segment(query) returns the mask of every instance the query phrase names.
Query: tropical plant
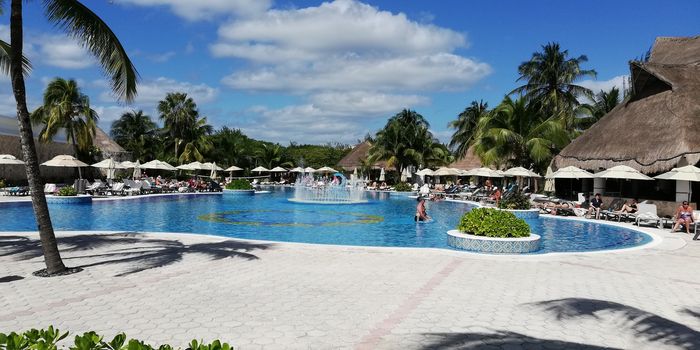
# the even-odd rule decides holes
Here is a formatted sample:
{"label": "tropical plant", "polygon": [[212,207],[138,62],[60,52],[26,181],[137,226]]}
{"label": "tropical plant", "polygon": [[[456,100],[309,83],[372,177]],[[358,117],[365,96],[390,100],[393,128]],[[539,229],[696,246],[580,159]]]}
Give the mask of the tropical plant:
{"label": "tropical plant", "polygon": [[612,87],[609,91],[600,90],[593,98],[592,103],[582,106],[586,112],[586,117],[582,118],[578,127],[584,130],[593,125],[614,108],[621,102],[620,90],[616,87]]}
{"label": "tropical plant", "polygon": [[283,154],[281,146],[278,144],[271,144],[267,143],[262,145],[255,153],[258,164],[270,169],[277,166],[286,166],[288,167],[293,164],[290,162],[283,162]]}
{"label": "tropical plant", "polygon": [[[7,71],[8,65],[13,92],[17,107],[17,114],[22,151],[35,215],[42,244],[47,274],[53,275],[66,270],[59,253],[54,232],[44,194],[42,181],[40,177],[39,164],[33,137],[30,115],[27,106],[24,76],[28,71],[28,63],[23,54],[24,37],[23,32],[23,0],[11,0],[10,27],[10,48],[6,43],[2,43],[4,53],[9,53],[9,57],[0,53],[0,68]],[[112,90],[118,98],[128,102],[133,100],[136,93],[138,74],[121,43],[106,23],[79,1],[75,0],[43,0],[43,4],[46,16],[51,23],[64,30],[95,56],[110,80]]]}
{"label": "tropical plant", "polygon": [[450,142],[449,147],[455,150],[458,159],[465,156],[469,147],[473,144],[474,137],[476,133],[478,122],[482,117],[488,113],[488,104],[482,101],[472,101],[470,106],[458,115],[458,118],[448,124],[449,128],[455,129]]}
{"label": "tropical plant", "polygon": [[174,158],[178,159],[180,154],[179,149],[180,144],[189,142],[187,135],[189,128],[196,124],[199,114],[196,104],[192,98],[188,97],[186,93],[173,92],[167,94],[165,98],[158,103],[159,118],[164,121],[164,130],[169,137],[168,139],[174,148]]}
{"label": "tropical plant", "polygon": [[528,237],[530,234],[530,228],[524,220],[516,217],[513,213],[508,212],[491,208],[474,208],[463,215],[457,228],[461,232],[479,236],[503,238],[509,238]]}
{"label": "tropical plant", "polygon": [[586,56],[582,55],[576,58],[569,58],[568,50],[561,50],[559,44],[553,42],[542,46],[542,51],[533,53],[531,59],[519,65],[518,70],[520,77],[516,80],[526,82],[508,94],[521,94],[528,103],[536,103],[547,117],[556,116],[564,120],[567,131],[573,131],[575,119],[574,108],[580,104],[579,98],[584,97],[592,99],[593,95],[592,91],[580,85],[574,83],[586,76],[595,78],[596,74],[595,70],[584,70],[580,66],[588,60]]}
{"label": "tropical plant", "polygon": [[236,179],[231,182],[227,184],[225,188],[229,190],[249,190],[253,189],[253,187],[249,181],[244,179]]}
{"label": "tropical plant", "polygon": [[402,182],[395,184],[393,187],[395,191],[400,192],[408,192],[412,191],[412,189],[411,185],[405,182]]}
{"label": "tropical plant", "polygon": [[[32,329],[21,333],[13,332],[6,334],[0,332],[0,349],[13,350],[129,350],[174,350],[171,345],[165,344],[155,347],[139,340],[133,339],[128,339],[125,333],[120,333],[115,336],[109,341],[105,341],[104,337],[93,331],[86,332],[81,335],[76,335],[72,344],[67,344],[59,345],[59,343],[68,337],[69,332],[62,333],[57,329],[50,325],[47,329]],[[223,343],[218,340],[208,343],[202,341],[198,341],[193,339],[185,350],[232,350],[233,348],[227,343]]]}
{"label": "tropical plant", "polygon": [[544,118],[541,111],[529,104],[522,98],[514,101],[508,96],[491,112],[479,120],[478,130],[475,140],[475,152],[480,158],[484,165],[491,165],[522,166],[529,169],[533,164],[541,170],[551,159],[557,150],[562,148],[570,142],[569,133],[565,130],[563,121],[555,117]]}
{"label": "tropical plant", "polygon": [[61,188],[54,194],[57,196],[77,196],[78,193],[77,193],[76,189],[71,186],[66,186]]}
{"label": "tropical plant", "polygon": [[142,110],[137,111],[133,110],[122,114],[120,118],[112,123],[110,134],[113,140],[120,145],[127,151],[132,153],[133,158],[142,162],[148,159],[156,159],[154,152],[158,144],[158,126],[152,121],[150,116],[144,114]]}
{"label": "tropical plant", "polygon": [[212,146],[211,142],[209,137],[213,131],[213,127],[207,123],[207,118],[205,117],[199,119],[195,119],[193,124],[189,126],[183,134],[183,139],[181,139],[185,146],[182,152],[178,158],[179,163],[183,163],[195,161],[202,161],[204,158],[203,153],[209,150]]}
{"label": "tropical plant", "polygon": [[58,132],[62,130],[66,133],[66,141],[71,142],[76,157],[80,151],[85,151],[93,145],[98,117],[97,113],[91,108],[88,96],[82,93],[76,81],[72,79],[68,80],[56,78],[46,86],[43,97],[43,104],[31,114],[32,123],[36,125],[44,125],[39,135],[39,141],[46,143],[51,142]]}
{"label": "tropical plant", "polygon": [[519,192],[516,192],[504,197],[500,200],[498,204],[498,208],[502,209],[519,210],[526,210],[531,208],[530,198],[527,196]]}

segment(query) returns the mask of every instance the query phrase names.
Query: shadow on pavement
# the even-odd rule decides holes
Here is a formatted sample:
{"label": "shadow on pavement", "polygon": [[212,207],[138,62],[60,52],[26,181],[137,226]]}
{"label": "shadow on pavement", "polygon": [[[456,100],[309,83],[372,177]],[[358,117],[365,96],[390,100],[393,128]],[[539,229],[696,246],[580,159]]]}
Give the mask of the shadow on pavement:
{"label": "shadow on pavement", "polygon": [[[66,262],[73,261],[80,267],[85,268],[95,266],[117,264],[127,264],[126,271],[115,276],[122,276],[171,265],[181,261],[187,255],[203,255],[213,260],[218,260],[231,257],[243,258],[247,260],[257,260],[257,256],[251,253],[256,250],[266,250],[273,245],[230,240],[208,243],[197,243],[188,245],[176,240],[150,238],[134,233],[122,233],[118,234],[69,236],[58,238],[59,248]],[[13,256],[17,260],[24,260],[43,257],[39,240],[21,236],[0,236],[0,256]],[[101,249],[97,254],[84,254],[89,251],[93,251]],[[89,259],[89,262],[82,262],[83,259]]]}
{"label": "shadow on pavement", "polygon": [[24,277],[16,275],[8,275],[10,276],[0,277],[0,283],[7,283],[15,281],[24,279]]}
{"label": "shadow on pavement", "polygon": [[435,333],[423,334],[432,340],[429,344],[425,345],[423,349],[520,349],[574,349],[587,350],[612,349],[611,348],[557,340],[536,338],[514,332],[506,331],[496,331],[493,333],[483,333],[479,332],[465,333]]}
{"label": "shadow on pavement", "polygon": [[571,319],[587,317],[599,320],[604,320],[608,319],[630,329],[635,336],[644,338],[649,341],[655,341],[687,349],[700,349],[700,332],[680,323],[640,309],[619,303],[602,300],[579,298],[567,298],[540,302],[529,304],[542,308],[546,311],[554,314],[558,320],[562,321]]}

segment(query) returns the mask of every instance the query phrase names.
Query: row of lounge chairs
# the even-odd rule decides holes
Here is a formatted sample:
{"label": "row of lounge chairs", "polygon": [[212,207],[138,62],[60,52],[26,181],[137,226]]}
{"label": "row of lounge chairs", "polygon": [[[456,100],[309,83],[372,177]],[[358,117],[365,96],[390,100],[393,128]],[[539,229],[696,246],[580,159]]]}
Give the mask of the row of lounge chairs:
{"label": "row of lounge chairs", "polygon": [[9,187],[0,189],[0,195],[5,196],[25,196],[29,195],[30,192],[29,187],[25,186],[16,186],[12,187]]}

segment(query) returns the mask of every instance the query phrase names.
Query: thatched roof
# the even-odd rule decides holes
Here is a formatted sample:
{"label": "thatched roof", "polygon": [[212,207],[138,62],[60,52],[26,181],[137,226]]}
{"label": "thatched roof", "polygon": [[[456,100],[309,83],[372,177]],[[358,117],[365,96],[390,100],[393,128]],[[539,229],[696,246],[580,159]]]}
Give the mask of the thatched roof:
{"label": "thatched roof", "polygon": [[646,173],[656,173],[668,170],[674,167],[685,157],[689,164],[696,164],[700,159],[700,78],[700,37],[692,38],[660,38],[656,40],[649,62],[630,62],[630,69],[632,80],[632,96],[616,107],[598,122],[562,150],[554,160],[554,166],[558,168],[571,165],[586,169],[594,170],[620,165],[626,165]]}
{"label": "thatched roof", "polygon": [[109,137],[101,128],[97,127],[95,135],[93,142],[95,146],[99,148],[103,153],[113,155],[117,155],[127,153],[123,148]]}
{"label": "thatched roof", "polygon": [[[355,146],[345,157],[343,157],[337,164],[342,168],[347,171],[352,171],[356,168],[359,168],[361,165],[361,161],[367,158],[371,144],[369,141],[365,141]],[[379,161],[374,164],[373,167],[378,169],[381,168],[387,168],[386,161]]]}
{"label": "thatched roof", "polygon": [[469,170],[478,168],[483,167],[480,158],[475,154],[473,146],[468,148],[467,152],[460,158],[456,160],[456,161],[449,165],[450,168],[453,168],[465,170]]}

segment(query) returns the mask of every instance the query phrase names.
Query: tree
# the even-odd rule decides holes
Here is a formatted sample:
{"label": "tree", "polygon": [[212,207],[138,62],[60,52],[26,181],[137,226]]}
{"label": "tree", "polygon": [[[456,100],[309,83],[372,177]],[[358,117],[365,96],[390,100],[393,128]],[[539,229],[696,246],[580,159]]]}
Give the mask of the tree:
{"label": "tree", "polygon": [[583,106],[589,116],[581,119],[580,128],[584,130],[593,125],[614,108],[621,102],[620,91],[617,87],[613,87],[608,91],[600,91],[594,96],[591,104]]}
{"label": "tree", "polygon": [[187,126],[182,134],[182,139],[181,139],[185,146],[182,152],[178,158],[178,162],[182,164],[183,163],[203,160],[203,153],[209,150],[212,145],[209,137],[213,131],[213,127],[207,123],[207,117],[194,120],[191,125]]}
{"label": "tree", "polygon": [[569,134],[565,129],[563,121],[555,117],[545,118],[537,106],[529,105],[523,97],[515,101],[507,96],[495,109],[480,119],[478,125],[474,143],[476,153],[485,165],[523,166],[529,168],[535,165],[540,171],[547,165],[557,150],[562,148],[570,142]]}
{"label": "tree", "polygon": [[547,116],[556,116],[564,120],[567,131],[572,131],[575,120],[574,108],[580,104],[578,98],[583,97],[592,98],[592,91],[574,83],[580,79],[587,76],[595,78],[596,74],[595,70],[584,70],[580,66],[588,60],[584,54],[576,58],[568,58],[568,50],[562,51],[558,43],[548,43],[542,47],[542,52],[534,52],[530,60],[522,63],[518,68],[520,76],[516,81],[525,81],[525,85],[518,87],[508,94],[521,94],[529,104],[537,104]]}
{"label": "tree", "polygon": [[164,130],[169,137],[169,141],[173,143],[174,149],[174,158],[179,160],[179,145],[182,143],[187,143],[186,136],[188,129],[197,123],[197,119],[199,115],[196,104],[192,98],[188,97],[186,93],[174,92],[176,93],[168,93],[165,98],[158,103],[158,110],[160,119],[164,120]]}
{"label": "tree", "polygon": [[158,126],[152,121],[150,116],[144,114],[142,110],[132,111],[123,113],[120,118],[112,123],[110,132],[111,138],[126,150],[132,153],[134,159],[142,161],[155,158],[154,150],[156,150]]}
{"label": "tree", "polygon": [[[10,53],[9,58],[10,74],[13,92],[17,105],[17,114],[22,151],[31,194],[34,213],[37,221],[47,273],[51,275],[63,272],[66,268],[60,256],[45,197],[31,125],[30,115],[27,107],[24,75],[26,71],[26,59],[23,55],[23,0],[11,0],[10,32]],[[96,57],[98,62],[111,80],[111,86],[116,95],[127,101],[132,101],[136,93],[136,86],[138,75],[125,50],[114,33],[98,16],[76,0],[43,0],[45,14],[48,20],[64,30],[80,42]],[[6,62],[0,66],[7,66],[7,60],[0,55],[0,61]]]}
{"label": "tree", "polygon": [[480,102],[472,101],[470,106],[466,108],[463,112],[459,114],[457,119],[448,124],[449,128],[455,129],[450,142],[449,147],[455,150],[458,158],[462,158],[467,152],[468,148],[472,145],[478,122],[478,120],[488,112],[488,104],[481,100]]}
{"label": "tree", "polygon": [[263,144],[256,152],[256,157],[259,163],[263,166],[269,169],[278,166],[288,166],[293,165],[289,162],[283,162],[283,152],[282,147],[278,144]]}
{"label": "tree", "polygon": [[81,92],[75,80],[67,80],[60,78],[54,78],[47,86],[43,96],[43,105],[37,108],[31,115],[32,122],[36,125],[42,123],[43,127],[39,135],[39,140],[45,143],[52,142],[54,137],[60,130],[64,130],[68,141],[72,144],[76,157],[79,150],[84,151],[93,145],[98,115],[90,106],[89,98]]}

